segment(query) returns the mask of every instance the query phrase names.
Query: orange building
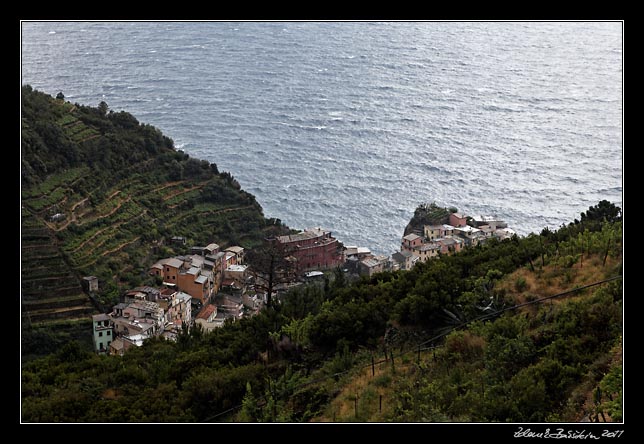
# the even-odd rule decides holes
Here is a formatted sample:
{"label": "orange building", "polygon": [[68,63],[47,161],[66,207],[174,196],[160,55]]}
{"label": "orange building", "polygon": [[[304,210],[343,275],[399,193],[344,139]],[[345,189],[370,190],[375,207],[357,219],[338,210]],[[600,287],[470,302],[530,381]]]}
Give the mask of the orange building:
{"label": "orange building", "polygon": [[154,264],[150,269],[150,274],[162,277],[164,285],[175,287],[179,290],[188,294],[193,298],[204,304],[208,302],[215,288],[215,282],[214,263],[206,260],[202,257],[198,255],[191,256],[163,259]]}

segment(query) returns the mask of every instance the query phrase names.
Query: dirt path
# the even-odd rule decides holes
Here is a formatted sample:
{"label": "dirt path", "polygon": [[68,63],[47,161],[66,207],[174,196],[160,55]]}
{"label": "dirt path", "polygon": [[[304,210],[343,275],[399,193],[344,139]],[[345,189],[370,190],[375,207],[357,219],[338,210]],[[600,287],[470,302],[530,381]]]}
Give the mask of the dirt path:
{"label": "dirt path", "polygon": [[95,134],[84,138],[78,141],[78,143],[83,143],[93,139],[97,138],[101,136],[100,134]]}
{"label": "dirt path", "polygon": [[152,190],[153,193],[170,187],[186,182],[182,180],[183,181],[179,181],[171,182],[165,184],[160,187],[156,188]]}
{"label": "dirt path", "polygon": [[162,201],[166,201],[174,197],[187,193],[196,189],[199,189],[204,187],[207,182],[203,182],[192,187],[174,192],[164,196],[162,199],[164,200]]}
{"label": "dirt path", "polygon": [[73,213],[78,206],[88,201],[88,198],[84,198],[73,205],[70,211]]}
{"label": "dirt path", "polygon": [[122,201],[119,202],[116,207],[109,212],[103,215],[101,215],[93,219],[79,223],[78,226],[83,225],[87,223],[102,219],[108,217],[112,215],[119,210],[122,206],[124,204],[130,201],[131,201],[131,196],[128,196],[127,198]]}
{"label": "dirt path", "polygon": [[133,243],[139,240],[141,236],[138,236],[132,240],[124,243],[111,250],[109,250],[105,252],[102,253],[101,256],[105,256],[108,254],[114,253],[115,252],[123,248],[128,245]]}
{"label": "dirt path", "polygon": [[[141,217],[146,214],[148,210],[144,209],[140,214],[128,220],[119,222],[115,224],[111,225],[99,230],[87,239],[74,249],[69,251],[73,254],[82,248],[93,239],[95,238],[107,230],[114,228],[118,228],[120,226],[131,222]],[[95,249],[102,245],[107,239],[92,247]]]}
{"label": "dirt path", "polygon": [[56,227],[46,221],[45,222],[49,228],[56,232],[61,231],[69,226],[69,224],[76,221],[76,214],[74,214],[75,209],[80,205],[88,200],[88,198],[84,198],[78,202],[73,205],[70,211],[71,213],[70,218],[64,223],[60,227]]}
{"label": "dirt path", "polygon": [[[69,252],[74,253],[78,251],[78,250],[82,248],[93,239],[107,230],[112,228],[116,228],[122,224],[126,222],[124,221],[123,221],[116,224],[112,225],[109,226],[99,230],[87,239],[80,244],[79,246]],[[95,248],[97,247],[96,245]]]}
{"label": "dirt path", "polygon": [[[141,236],[138,236],[132,240],[123,243],[113,249],[104,252],[100,254],[100,257],[103,257],[107,255],[115,252],[139,240]],[[98,257],[94,260],[83,264],[84,268],[94,264],[98,261]]]}

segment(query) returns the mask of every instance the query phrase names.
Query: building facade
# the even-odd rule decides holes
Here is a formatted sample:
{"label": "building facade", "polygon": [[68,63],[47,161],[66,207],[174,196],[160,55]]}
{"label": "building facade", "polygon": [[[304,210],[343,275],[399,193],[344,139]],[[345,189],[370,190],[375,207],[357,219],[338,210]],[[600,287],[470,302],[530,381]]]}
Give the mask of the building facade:
{"label": "building facade", "polygon": [[105,314],[92,315],[93,331],[93,340],[95,352],[99,354],[105,354],[109,351],[110,345],[113,340],[114,332],[114,325],[109,315]]}
{"label": "building facade", "polygon": [[332,236],[330,231],[327,231],[320,228],[308,229],[300,233],[278,237],[277,241],[282,247],[287,255],[294,257],[296,261],[296,266],[298,273],[314,270],[330,269],[340,265],[343,263],[342,251],[338,240]]}

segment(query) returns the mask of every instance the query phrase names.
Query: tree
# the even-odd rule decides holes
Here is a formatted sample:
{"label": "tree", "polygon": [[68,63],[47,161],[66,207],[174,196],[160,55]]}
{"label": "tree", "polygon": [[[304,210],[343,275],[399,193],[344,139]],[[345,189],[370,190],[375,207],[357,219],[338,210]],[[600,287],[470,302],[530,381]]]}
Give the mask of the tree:
{"label": "tree", "polygon": [[606,200],[602,200],[597,205],[589,207],[587,211],[581,213],[581,222],[590,221],[596,221],[600,222],[604,221],[611,222],[616,222],[621,220],[621,208]]}
{"label": "tree", "polygon": [[257,400],[252,391],[252,388],[250,382],[246,382],[246,392],[243,399],[242,404],[242,408],[239,414],[238,420],[241,422],[257,422],[258,418],[260,415],[260,409],[257,405]]}
{"label": "tree", "polygon": [[98,109],[101,115],[104,116],[106,115],[108,110],[108,106],[106,102],[105,101],[101,101],[98,106]]}
{"label": "tree", "polygon": [[255,284],[255,288],[265,291],[267,295],[267,299],[266,303],[267,307],[272,306],[272,297],[275,287],[279,284],[292,282],[295,278],[296,274],[294,262],[290,260],[282,244],[275,239],[268,240],[260,247],[249,251],[247,258]]}

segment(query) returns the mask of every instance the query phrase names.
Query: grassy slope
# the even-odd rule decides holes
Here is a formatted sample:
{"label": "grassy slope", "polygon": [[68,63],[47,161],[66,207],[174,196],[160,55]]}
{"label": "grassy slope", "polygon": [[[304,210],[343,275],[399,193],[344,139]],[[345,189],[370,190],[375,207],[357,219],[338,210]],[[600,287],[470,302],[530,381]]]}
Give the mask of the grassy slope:
{"label": "grassy slope", "polygon": [[[311,422],[377,422],[400,421],[396,408],[400,400],[397,395],[403,387],[415,384],[419,371],[439,374],[443,377],[450,372],[444,367],[445,346],[441,345],[435,350],[422,350],[419,356],[416,350],[396,351],[393,366],[381,356],[375,356],[374,374],[368,359],[357,365],[334,386],[335,396],[328,404],[322,415],[317,416]],[[620,274],[622,257],[608,256],[605,266],[601,255],[593,254],[569,268],[548,265],[533,272],[526,266],[504,277],[497,285],[498,290],[506,292],[506,296],[517,304],[560,293],[576,287],[580,287],[601,279]],[[558,420],[573,422],[590,420],[590,414],[595,411],[593,396],[599,383],[599,376],[607,374],[611,369],[622,366],[621,340],[595,360],[595,366],[603,369],[601,375],[591,370],[570,389],[568,405],[559,412]],[[514,316],[526,316],[535,320],[542,310],[554,311],[559,306],[589,298],[596,291],[588,289],[561,299],[557,298],[542,305],[530,305],[517,310]],[[467,341],[481,348],[482,357],[472,360],[474,368],[480,369],[486,367],[484,359],[485,341],[479,334],[465,329]],[[439,412],[431,419],[437,421],[471,421],[466,417],[451,417],[445,412]],[[532,327],[528,334],[536,335],[544,328],[540,325]],[[521,277],[528,283],[525,287],[515,285]],[[612,421],[611,415],[605,411],[602,420]],[[406,418],[405,421],[423,421],[423,418]],[[463,358],[461,363],[468,363],[468,358]]]}

